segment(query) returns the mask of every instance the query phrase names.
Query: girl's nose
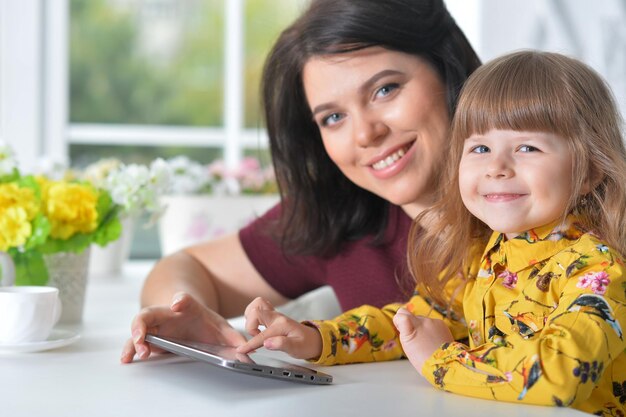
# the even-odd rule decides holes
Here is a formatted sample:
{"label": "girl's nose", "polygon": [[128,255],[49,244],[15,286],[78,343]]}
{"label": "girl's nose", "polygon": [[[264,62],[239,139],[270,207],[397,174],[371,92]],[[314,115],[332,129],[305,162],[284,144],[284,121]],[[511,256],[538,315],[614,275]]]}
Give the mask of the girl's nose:
{"label": "girl's nose", "polygon": [[494,179],[505,179],[513,177],[515,174],[512,164],[511,160],[505,156],[501,155],[494,155],[488,163],[486,171],[486,177]]}
{"label": "girl's nose", "polygon": [[357,145],[361,147],[367,147],[378,142],[379,140],[383,138],[388,134],[389,130],[388,126],[380,119],[371,117],[371,115],[364,114],[354,118],[353,127],[354,140]]}

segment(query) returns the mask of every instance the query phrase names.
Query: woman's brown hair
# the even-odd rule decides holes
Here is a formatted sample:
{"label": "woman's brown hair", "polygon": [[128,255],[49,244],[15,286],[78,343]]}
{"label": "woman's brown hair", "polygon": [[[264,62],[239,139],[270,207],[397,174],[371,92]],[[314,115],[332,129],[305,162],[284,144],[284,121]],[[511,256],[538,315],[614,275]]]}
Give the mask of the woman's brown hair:
{"label": "woman's brown hair", "polygon": [[438,202],[416,218],[409,239],[408,257],[411,270],[417,282],[424,285],[434,300],[445,305],[451,301],[442,299],[442,289],[449,280],[459,274],[466,275],[470,260],[478,253],[470,253],[477,248],[482,251],[492,231],[466,209],[462,202],[459,190],[458,168],[465,139],[474,134],[483,134],[493,129],[552,133],[566,139],[572,156],[572,187],[567,209],[563,214],[563,220],[570,212],[576,212],[585,228],[597,234],[622,256],[626,256],[626,153],[622,132],[623,122],[609,87],[593,69],[578,60],[555,53],[532,51],[520,51],[503,56],[483,65],[467,81],[461,93],[451,129],[451,154],[447,162]]}
{"label": "woman's brown hair", "polygon": [[352,183],[338,168],[325,151],[320,134],[305,96],[301,73],[305,65],[312,57],[341,54],[376,46],[417,56],[430,63],[437,72],[445,86],[449,113],[453,113],[460,89],[470,73],[481,64],[468,41],[447,10],[443,0],[313,0],[300,17],[280,35],[269,55],[264,69],[262,87],[263,105],[273,163],[278,181],[282,200],[280,219],[274,230],[286,253],[326,256],[336,255],[345,243],[367,236],[372,236],[372,244],[381,243],[387,223],[388,201]]}

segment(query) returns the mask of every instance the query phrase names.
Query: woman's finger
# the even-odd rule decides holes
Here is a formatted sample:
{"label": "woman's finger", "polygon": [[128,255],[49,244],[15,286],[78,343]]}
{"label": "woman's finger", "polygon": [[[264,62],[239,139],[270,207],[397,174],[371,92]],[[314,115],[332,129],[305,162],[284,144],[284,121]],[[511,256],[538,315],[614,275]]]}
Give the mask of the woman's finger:
{"label": "woman's finger", "polygon": [[125,343],[120,359],[121,363],[131,363],[134,357],[136,352],[135,351],[134,342],[132,338],[129,338]]}
{"label": "woman's finger", "polygon": [[184,292],[177,292],[172,298],[170,306],[171,311],[176,312],[181,312],[188,308],[193,307],[195,299],[188,294]]}
{"label": "woman's finger", "polygon": [[246,339],[240,332],[233,328],[226,321],[225,323],[226,325],[220,327],[220,337],[219,339],[221,344],[228,346],[239,346],[245,343]]}

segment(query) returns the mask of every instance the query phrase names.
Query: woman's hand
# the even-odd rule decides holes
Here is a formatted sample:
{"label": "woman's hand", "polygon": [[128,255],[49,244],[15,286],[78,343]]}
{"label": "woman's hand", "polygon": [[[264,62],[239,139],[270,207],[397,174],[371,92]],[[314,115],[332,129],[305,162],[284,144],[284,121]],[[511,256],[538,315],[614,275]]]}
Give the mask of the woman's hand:
{"label": "woman's hand", "polygon": [[[247,353],[262,346],[269,350],[277,350],[285,352],[294,358],[303,359],[317,359],[322,353],[322,339],[318,330],[313,327],[302,324],[274,310],[273,306],[266,300],[259,297],[249,304],[245,310],[246,330],[253,337],[246,343],[237,348],[238,353]],[[266,327],[263,331],[259,330],[259,326]]]}
{"label": "woman's hand", "polygon": [[132,322],[131,329],[132,338],[126,342],[120,359],[122,363],[131,363],[136,353],[139,359],[147,359],[152,352],[162,352],[162,349],[154,348],[144,340],[147,333],[168,337],[192,340],[199,342],[232,346],[238,346],[246,341],[245,337],[234,329],[230,325],[225,319],[210,309],[201,304],[189,294],[183,293],[178,293],[173,296],[171,306],[153,306],[142,309]]}
{"label": "woman's hand", "polygon": [[398,330],[400,341],[406,356],[414,367],[420,374],[425,361],[444,343],[455,341],[449,329],[442,320],[434,319],[421,316],[415,316],[406,309],[402,308],[397,311],[393,319],[394,324]]}

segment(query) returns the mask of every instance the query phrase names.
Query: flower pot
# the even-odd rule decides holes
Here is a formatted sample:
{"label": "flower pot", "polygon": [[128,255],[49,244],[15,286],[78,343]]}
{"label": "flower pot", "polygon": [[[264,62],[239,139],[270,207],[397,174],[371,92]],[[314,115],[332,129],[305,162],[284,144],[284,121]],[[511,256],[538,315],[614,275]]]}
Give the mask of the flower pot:
{"label": "flower pot", "polygon": [[134,234],[134,229],[136,222],[136,218],[131,216],[127,216],[121,219],[122,228],[122,232],[119,238],[115,241],[110,243],[104,247],[95,244],[91,245],[91,251],[89,265],[89,276],[112,277],[120,274],[123,263],[127,261],[129,256],[132,241]]}
{"label": "flower pot", "polygon": [[15,279],[15,266],[13,261],[7,252],[0,252],[0,286],[13,286]]}
{"label": "flower pot", "polygon": [[225,196],[173,195],[162,197],[162,202],[166,207],[165,212],[159,220],[159,237],[162,255],[167,255],[188,246],[215,238],[225,234],[234,232],[246,225],[279,202],[279,195],[247,195]]}
{"label": "flower pot", "polygon": [[59,295],[62,305],[62,312],[59,321],[60,324],[77,324],[82,322],[83,310],[86,291],[88,271],[90,252],[90,248],[87,249],[80,253],[62,252],[52,254],[44,255],[44,261],[48,270],[49,278],[48,285],[59,288]]}

